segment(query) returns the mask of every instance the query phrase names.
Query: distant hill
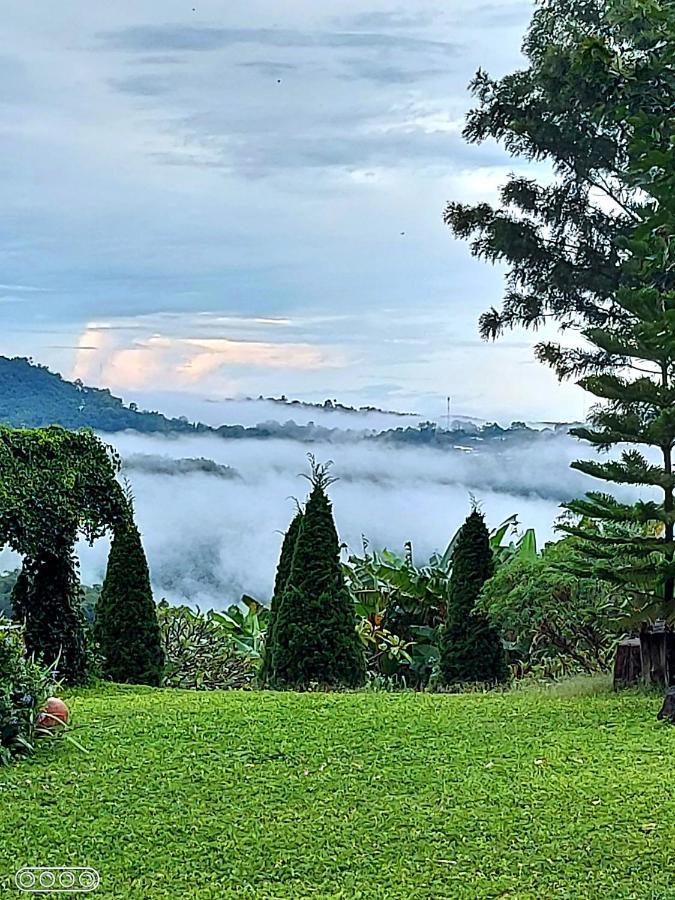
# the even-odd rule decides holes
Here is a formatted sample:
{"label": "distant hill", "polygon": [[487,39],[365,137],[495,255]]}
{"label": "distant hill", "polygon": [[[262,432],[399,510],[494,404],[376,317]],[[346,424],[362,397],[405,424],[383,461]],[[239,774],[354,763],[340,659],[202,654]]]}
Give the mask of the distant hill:
{"label": "distant hill", "polygon": [[375,413],[403,418],[408,417],[419,418],[419,414],[414,412],[403,412],[370,405],[356,407],[344,404],[336,400],[327,399],[322,402],[311,402],[294,399],[289,399],[284,395],[278,397],[265,397],[261,394],[257,398],[247,397],[246,399],[250,401],[256,400],[270,402],[285,407],[322,410],[329,412],[337,411],[357,415]]}
{"label": "distant hill", "polygon": [[[282,439],[305,443],[347,443],[358,440],[396,445],[428,446],[453,452],[474,451],[492,445],[546,439],[555,432],[552,428],[531,429],[523,422],[514,422],[508,429],[492,423],[478,424],[469,420],[453,421],[450,431],[440,428],[433,422],[420,422],[413,426],[382,429],[347,429],[310,423],[301,426],[293,421],[265,421],[254,426],[228,425],[213,427],[200,423],[191,423],[184,417],[170,418],[158,412],[139,410],[133,402],[127,405],[108,390],[89,387],[78,381],[70,382],[45,367],[24,358],[0,357],[0,423],[18,427],[42,427],[54,424],[71,429],[88,427],[100,432],[111,433],[129,430],[151,434],[181,433],[185,434],[210,433],[226,440],[254,439],[259,440]],[[222,477],[237,478],[236,471],[201,460],[186,459],[172,464],[169,474],[203,471],[205,466],[214,466],[208,473]],[[160,464],[154,456],[127,461],[131,467],[157,470]],[[300,406],[282,399],[277,402],[285,406]],[[567,425],[555,425],[555,431],[567,431]]]}
{"label": "distant hill", "polygon": [[122,399],[113,396],[109,390],[87,387],[78,381],[70,382],[45,367],[24,358],[9,358],[0,356],[0,422],[16,427],[41,427],[54,424],[71,429],[86,427],[105,432],[114,432],[131,429],[141,432],[154,433],[209,431],[208,426],[191,424],[185,418],[171,419],[158,412],[141,411],[133,404],[125,405]]}

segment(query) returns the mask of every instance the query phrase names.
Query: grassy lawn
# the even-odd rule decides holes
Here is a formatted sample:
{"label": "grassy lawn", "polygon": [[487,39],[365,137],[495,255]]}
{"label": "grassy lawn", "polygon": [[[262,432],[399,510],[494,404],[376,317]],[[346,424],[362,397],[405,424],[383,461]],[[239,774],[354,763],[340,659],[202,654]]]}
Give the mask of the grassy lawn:
{"label": "grassy lawn", "polygon": [[12,874],[22,865],[91,865],[101,872],[101,888],[90,896],[130,898],[479,898],[675,898],[675,731],[654,721],[660,701],[636,694],[565,697],[523,692],[497,695],[448,695],[211,693],[109,688],[73,693],[69,699],[87,755],[65,742],[42,748],[34,760],[0,771],[0,888],[14,892]]}

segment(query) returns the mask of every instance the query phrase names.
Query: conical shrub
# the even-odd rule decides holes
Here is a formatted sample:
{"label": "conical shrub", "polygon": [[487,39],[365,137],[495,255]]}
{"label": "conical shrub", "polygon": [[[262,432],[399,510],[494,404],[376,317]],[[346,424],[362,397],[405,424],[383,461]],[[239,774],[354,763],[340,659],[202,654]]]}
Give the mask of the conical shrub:
{"label": "conical shrub", "polygon": [[271,649],[274,642],[274,625],[282,595],[289,580],[297,538],[301,528],[303,519],[303,511],[299,508],[284,537],[277,569],[265,641],[265,652],[260,673],[260,681],[263,686],[267,685],[272,679],[272,654]]}
{"label": "conical shrub", "polygon": [[330,482],[325,467],[313,466],[313,486],[297,536],[290,573],[276,612],[270,660],[271,670],[270,683],[273,687],[304,689],[314,684],[327,687],[359,687],[365,681],[365,661],[362,646],[357,634],[353,602],[345,583],[339,560],[340,549],[331,507],[325,489]]}
{"label": "conical shrub", "polygon": [[508,673],[504,649],[499,634],[482,614],[474,612],[475,605],[484,584],[494,573],[494,562],[487,529],[482,514],[475,509],[462,526],[453,555],[453,561],[445,626],[442,631],[440,642],[440,665],[443,681],[447,684],[470,682],[501,682],[507,679]]}
{"label": "conical shrub", "polygon": [[131,519],[116,531],[112,542],[104,584],[96,607],[94,633],[102,654],[104,675],[114,681],[137,684],[158,685],[162,677],[164,660],[156,609],[152,594],[148,567],[139,532]]}

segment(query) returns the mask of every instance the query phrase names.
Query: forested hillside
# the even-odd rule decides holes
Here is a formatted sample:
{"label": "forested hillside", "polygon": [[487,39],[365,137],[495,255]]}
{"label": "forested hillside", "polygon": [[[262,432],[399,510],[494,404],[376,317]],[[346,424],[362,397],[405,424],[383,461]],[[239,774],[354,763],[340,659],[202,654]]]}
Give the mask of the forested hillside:
{"label": "forested hillside", "polygon": [[133,404],[126,406],[120,398],[113,396],[109,390],[89,387],[79,382],[68,382],[58,374],[25,358],[8,358],[0,356],[0,422],[17,427],[39,427],[55,424],[68,428],[90,427],[99,431],[112,432],[128,429],[149,433],[206,430],[206,426],[194,426],[184,419],[170,419],[157,412],[139,411]]}

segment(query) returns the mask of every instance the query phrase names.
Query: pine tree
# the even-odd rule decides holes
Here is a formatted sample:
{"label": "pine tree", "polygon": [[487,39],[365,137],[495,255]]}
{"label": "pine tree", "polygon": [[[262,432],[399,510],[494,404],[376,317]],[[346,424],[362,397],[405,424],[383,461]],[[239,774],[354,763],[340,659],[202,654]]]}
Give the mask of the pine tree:
{"label": "pine tree", "polygon": [[[650,489],[650,496],[635,503],[620,502],[607,493],[597,492],[567,505],[569,510],[582,518],[580,524],[565,529],[579,537],[586,559],[578,559],[579,569],[620,585],[633,599],[632,617],[645,623],[660,617],[675,623],[675,475],[672,452],[675,446],[675,150],[675,120],[663,111],[675,107],[675,10],[672,4],[657,2],[634,23],[651,78],[630,78],[630,69],[625,72],[624,98],[636,110],[631,119],[631,135],[623,179],[640,193],[640,204],[635,210],[637,220],[621,247],[623,284],[614,297],[614,315],[605,322],[582,332],[589,349],[573,350],[558,347],[543,356],[562,378],[583,375],[579,384],[601,401],[590,413],[588,426],[572,431],[600,451],[633,445],[608,462],[578,461],[573,467],[600,480]],[[601,103],[597,113],[608,118],[613,112]]]}
{"label": "pine tree", "polygon": [[[568,505],[580,520],[566,529],[580,538],[582,551],[575,571],[618,583],[632,600],[631,617],[645,626],[656,617],[675,623],[675,414],[675,120],[670,112],[675,106],[675,5],[672,1],[540,0],[524,45],[528,68],[496,81],[479,71],[473,86],[480,105],[470,114],[465,134],[472,143],[495,137],[514,155],[550,162],[555,177],[544,184],[514,175],[502,190],[500,206],[449,204],[445,219],[458,237],[472,240],[472,252],[479,257],[507,263],[507,287],[501,309],[488,312],[480,319],[483,336],[494,337],[512,326],[536,327],[549,320],[578,331],[586,341],[577,350],[549,343],[539,344],[536,354],[562,378],[573,378],[602,402],[589,416],[589,426],[574,432],[599,450],[634,445],[610,462],[580,461],[575,468],[604,481],[650,489],[650,496],[631,505],[599,491]],[[662,666],[656,681],[675,677],[675,652],[669,674]],[[643,671],[653,672],[654,661],[645,659],[643,641]]]}
{"label": "pine tree", "polygon": [[79,583],[76,558],[68,543],[64,543],[59,549],[44,550],[36,559],[25,558],[12,594],[13,617],[24,624],[24,636],[27,652],[49,665],[54,664],[58,678],[68,685],[80,685],[86,683],[89,675],[89,658],[84,615],[82,609],[82,591]]}
{"label": "pine tree", "polygon": [[271,667],[274,628],[274,624],[281,598],[289,579],[291,570],[293,556],[298,535],[302,526],[303,516],[303,511],[299,508],[283,539],[276,575],[265,642],[265,653],[260,673],[260,681],[264,686],[273,680],[272,665]]}
{"label": "pine tree", "polygon": [[107,677],[117,682],[138,684],[159,685],[162,676],[164,659],[155,604],[153,599],[147,562],[137,527],[131,519],[116,530],[112,543],[103,588],[96,607],[94,633],[104,659],[104,670]]}
{"label": "pine tree", "polygon": [[504,650],[498,632],[491,626],[483,615],[473,610],[484,584],[494,573],[494,562],[487,529],[482,515],[475,509],[469,516],[462,527],[454,551],[445,626],[441,634],[441,653],[440,666],[443,679],[446,684],[470,682],[501,682],[507,680],[508,672]]}
{"label": "pine tree", "polygon": [[[580,519],[579,524],[564,526],[564,530],[579,537],[584,557],[577,560],[577,570],[619,584],[633,596],[635,612],[645,619],[664,618],[675,622],[675,474],[672,468],[675,437],[675,280],[671,292],[645,289],[620,295],[627,319],[621,329],[599,329],[585,333],[589,342],[616,359],[615,370],[581,378],[580,385],[603,401],[589,414],[589,427],[575,428],[572,433],[601,450],[633,444],[635,448],[622,450],[619,457],[608,461],[578,460],[573,467],[602,481],[648,487],[658,493],[635,503],[621,502],[608,493],[594,492],[565,506]],[[651,448],[655,453],[647,456],[642,448]],[[639,369],[639,376],[629,374]]]}
{"label": "pine tree", "polygon": [[325,467],[313,465],[312,487],[295,545],[290,573],[277,610],[271,649],[271,687],[304,689],[315,683],[323,686],[356,688],[365,682],[365,660],[362,646],[357,634],[353,602],[346,586],[339,561],[339,542],[326,489],[331,482]]}

